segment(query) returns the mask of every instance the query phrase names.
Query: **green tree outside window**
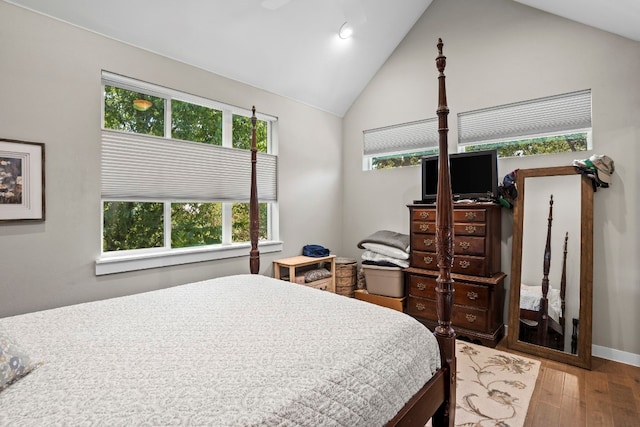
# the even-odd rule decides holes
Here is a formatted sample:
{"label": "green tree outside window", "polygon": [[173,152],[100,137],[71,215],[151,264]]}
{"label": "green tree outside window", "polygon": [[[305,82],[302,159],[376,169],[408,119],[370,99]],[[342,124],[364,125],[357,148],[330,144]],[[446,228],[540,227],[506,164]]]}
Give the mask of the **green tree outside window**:
{"label": "green tree outside window", "polygon": [[[164,247],[164,203],[105,201],[103,205],[103,252],[160,247]],[[163,137],[165,130],[165,99],[112,86],[106,85],[104,95],[104,128]],[[223,226],[222,203],[171,203],[171,248],[179,248],[222,243]],[[178,100],[171,100],[171,138],[222,146],[223,111]],[[249,242],[249,203],[233,203],[231,233],[233,242]],[[233,114],[232,125],[232,143],[234,148],[251,149],[251,118]],[[266,121],[258,120],[256,125],[257,151],[268,152],[268,125]],[[268,239],[268,204],[259,203],[260,239]],[[141,100],[149,102],[143,106]]]}

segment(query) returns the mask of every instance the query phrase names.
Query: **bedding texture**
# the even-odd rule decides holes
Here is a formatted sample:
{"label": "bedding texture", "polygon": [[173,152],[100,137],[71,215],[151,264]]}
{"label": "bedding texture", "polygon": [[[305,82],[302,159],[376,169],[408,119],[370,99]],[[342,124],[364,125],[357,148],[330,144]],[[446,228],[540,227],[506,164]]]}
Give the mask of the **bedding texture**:
{"label": "bedding texture", "polygon": [[32,426],[53,425],[133,426],[138,425],[283,426],[382,426],[417,392],[441,365],[437,342],[431,332],[409,316],[376,305],[259,275],[237,275],[151,292],[0,319],[0,327],[18,338],[34,360],[46,361],[41,367],[0,393],[0,425]]}
{"label": "bedding texture", "polygon": [[[542,297],[542,290],[541,286],[533,286],[522,284],[520,292],[520,307],[527,310],[538,311],[540,308],[540,300]],[[561,305],[560,290],[555,288],[549,287],[547,295],[548,303],[548,315],[558,323],[561,316]]]}

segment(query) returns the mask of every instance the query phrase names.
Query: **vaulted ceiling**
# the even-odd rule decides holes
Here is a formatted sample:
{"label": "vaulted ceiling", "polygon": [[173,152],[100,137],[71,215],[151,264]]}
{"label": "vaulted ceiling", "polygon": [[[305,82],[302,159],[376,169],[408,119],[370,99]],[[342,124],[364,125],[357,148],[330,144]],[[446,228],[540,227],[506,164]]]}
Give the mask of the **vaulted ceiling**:
{"label": "vaulted ceiling", "polygon": [[[360,93],[422,14],[426,11],[432,0],[136,0],[63,0],[57,1],[35,0],[4,0],[103,35],[277,94],[294,99],[342,117]],[[520,3],[635,40],[640,42],[640,0],[514,0]],[[345,21],[353,27],[354,35],[347,39],[338,38],[338,31]]]}

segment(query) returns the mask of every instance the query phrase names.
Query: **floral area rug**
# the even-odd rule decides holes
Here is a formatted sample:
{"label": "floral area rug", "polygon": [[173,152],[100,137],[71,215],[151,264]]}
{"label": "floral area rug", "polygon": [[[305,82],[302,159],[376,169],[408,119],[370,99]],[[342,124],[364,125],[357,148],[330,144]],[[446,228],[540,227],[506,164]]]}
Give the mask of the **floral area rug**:
{"label": "floral area rug", "polygon": [[467,427],[486,427],[490,426],[509,427],[519,427],[523,426],[540,367],[539,361],[458,340],[456,344],[457,370],[457,397],[455,425]]}

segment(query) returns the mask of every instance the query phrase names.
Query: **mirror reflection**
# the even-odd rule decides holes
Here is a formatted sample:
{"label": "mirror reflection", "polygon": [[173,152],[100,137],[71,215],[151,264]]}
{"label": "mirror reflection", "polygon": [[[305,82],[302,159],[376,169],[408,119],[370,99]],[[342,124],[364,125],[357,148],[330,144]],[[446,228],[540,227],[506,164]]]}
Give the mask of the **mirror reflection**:
{"label": "mirror reflection", "polygon": [[573,354],[577,354],[577,340],[579,328],[580,290],[580,218],[581,206],[580,175],[569,176],[526,177],[524,200],[522,238],[522,259],[520,283],[520,311],[519,340]]}
{"label": "mirror reflection", "polygon": [[593,188],[589,178],[578,174],[571,165],[545,168],[519,169],[516,175],[517,198],[514,207],[514,220],[510,285],[509,326],[507,340],[509,348],[585,368],[591,367],[593,248]]}

